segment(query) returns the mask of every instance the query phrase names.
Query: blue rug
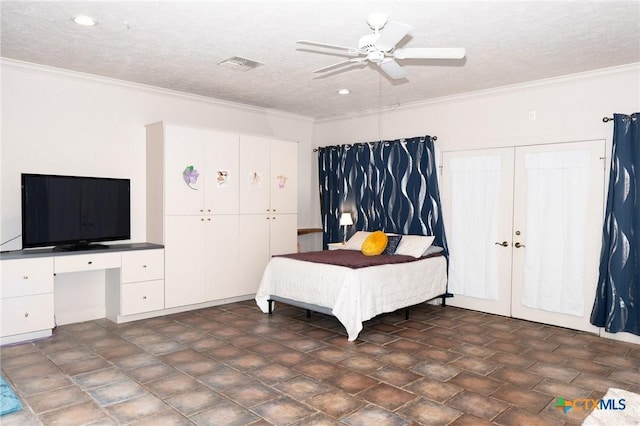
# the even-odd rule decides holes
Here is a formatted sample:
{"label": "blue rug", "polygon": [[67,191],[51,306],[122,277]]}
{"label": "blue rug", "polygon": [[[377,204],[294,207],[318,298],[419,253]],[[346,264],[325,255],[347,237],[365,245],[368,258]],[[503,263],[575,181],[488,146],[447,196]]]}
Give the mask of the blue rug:
{"label": "blue rug", "polygon": [[0,376],[0,416],[20,410],[22,406],[21,402],[15,394],[11,386],[5,381],[4,377]]}

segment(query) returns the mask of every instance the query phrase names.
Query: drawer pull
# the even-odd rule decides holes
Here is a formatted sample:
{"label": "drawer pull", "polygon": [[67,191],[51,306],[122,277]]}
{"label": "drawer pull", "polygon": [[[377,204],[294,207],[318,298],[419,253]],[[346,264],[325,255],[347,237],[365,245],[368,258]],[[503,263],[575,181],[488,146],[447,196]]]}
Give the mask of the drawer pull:
{"label": "drawer pull", "polygon": [[24,280],[28,280],[29,277],[26,275],[24,276],[23,277]]}
{"label": "drawer pull", "polygon": [[147,268],[147,265],[142,265],[143,268]]}
{"label": "drawer pull", "polygon": [[30,315],[29,314],[28,312],[24,314],[25,319],[26,318]]}
{"label": "drawer pull", "polygon": [[88,263],[90,266],[93,262],[92,261],[88,261]]}
{"label": "drawer pull", "polygon": [[148,298],[145,296],[143,296],[142,299],[145,300]]}

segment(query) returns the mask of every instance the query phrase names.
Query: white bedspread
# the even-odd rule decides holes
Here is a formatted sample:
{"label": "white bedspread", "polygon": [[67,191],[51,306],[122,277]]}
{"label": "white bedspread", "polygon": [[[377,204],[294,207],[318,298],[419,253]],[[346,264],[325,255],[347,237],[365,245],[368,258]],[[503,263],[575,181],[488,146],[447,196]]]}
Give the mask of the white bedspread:
{"label": "white bedspread", "polygon": [[255,299],[262,312],[268,313],[268,300],[272,295],[286,298],[331,309],[332,312],[345,327],[350,341],[354,341],[363,327],[361,323],[380,314],[393,311],[423,302],[445,293],[447,280],[446,260],[443,256],[439,256],[406,263],[385,265],[354,269],[346,267],[302,261],[279,257],[272,258],[265,270]]}

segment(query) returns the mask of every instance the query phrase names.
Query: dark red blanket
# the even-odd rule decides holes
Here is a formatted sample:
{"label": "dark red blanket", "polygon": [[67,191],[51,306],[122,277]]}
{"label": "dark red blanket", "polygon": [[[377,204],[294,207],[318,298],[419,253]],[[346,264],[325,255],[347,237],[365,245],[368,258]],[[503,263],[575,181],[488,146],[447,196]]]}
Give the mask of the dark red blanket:
{"label": "dark red blanket", "polygon": [[278,255],[273,257],[283,257],[303,261],[328,264],[346,267],[353,269],[390,264],[396,264],[416,261],[431,257],[441,256],[443,253],[437,253],[417,258],[411,256],[399,255],[389,255],[365,256],[360,250],[341,250],[329,250]]}

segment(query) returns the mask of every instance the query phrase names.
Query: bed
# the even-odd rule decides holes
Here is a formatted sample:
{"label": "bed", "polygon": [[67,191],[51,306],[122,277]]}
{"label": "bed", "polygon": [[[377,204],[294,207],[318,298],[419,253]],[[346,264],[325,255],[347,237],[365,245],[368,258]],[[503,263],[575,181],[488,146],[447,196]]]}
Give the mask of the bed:
{"label": "bed", "polygon": [[447,290],[447,260],[440,252],[415,256],[396,254],[373,256],[365,256],[358,250],[348,248],[344,250],[322,251],[274,256],[266,267],[255,299],[262,312],[271,313],[273,300],[319,312],[334,315],[345,327],[349,341],[354,341],[363,328],[363,322],[383,313],[391,312],[441,297],[443,305]]}

